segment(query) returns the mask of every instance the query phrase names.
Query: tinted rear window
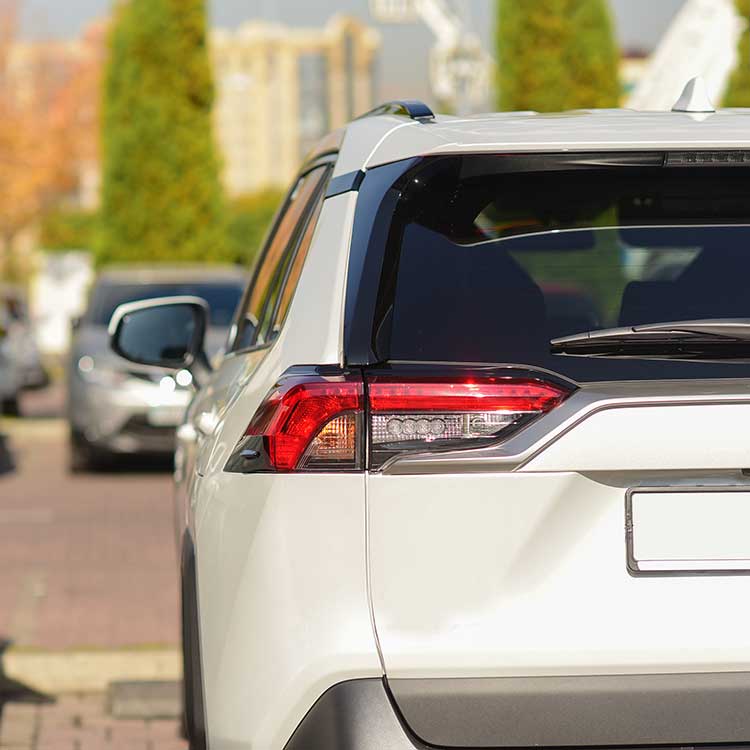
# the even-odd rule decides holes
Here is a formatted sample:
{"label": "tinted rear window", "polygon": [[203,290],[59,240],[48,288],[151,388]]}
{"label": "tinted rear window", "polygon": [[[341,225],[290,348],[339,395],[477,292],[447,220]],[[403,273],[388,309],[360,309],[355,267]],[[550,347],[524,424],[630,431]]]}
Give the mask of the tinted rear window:
{"label": "tinted rear window", "polygon": [[108,325],[114,311],[120,304],[152,298],[189,295],[201,297],[208,302],[211,313],[210,321],[212,326],[229,327],[243,291],[243,284],[239,282],[185,283],[158,283],[124,284],[109,282],[99,283],[94,290],[86,318],[88,322],[98,325]]}
{"label": "tinted rear window", "polygon": [[[550,339],[608,327],[705,318],[750,318],[750,302],[746,282],[750,269],[750,209],[747,170],[715,169],[618,168],[504,173],[496,168],[500,158],[476,157],[423,164],[402,183],[388,242],[373,337],[376,354],[386,360],[509,363],[542,367],[583,379],[605,379],[635,373],[633,364],[551,353]],[[708,376],[707,362],[669,363],[672,371],[695,364]],[[652,372],[654,363],[639,363]]]}

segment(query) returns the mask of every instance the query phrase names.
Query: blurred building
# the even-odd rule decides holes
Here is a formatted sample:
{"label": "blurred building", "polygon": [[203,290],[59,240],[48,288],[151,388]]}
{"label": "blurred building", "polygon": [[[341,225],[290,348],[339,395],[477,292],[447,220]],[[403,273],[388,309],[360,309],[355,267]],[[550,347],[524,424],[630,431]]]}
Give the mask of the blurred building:
{"label": "blurred building", "polygon": [[304,156],[320,137],[374,106],[376,95],[376,63],[380,42],[379,33],[352,17],[336,15],[322,28],[295,28],[264,22],[248,22],[234,31],[215,30],[211,38],[217,94],[215,114],[217,136],[225,162],[225,184],[230,194],[250,193],[262,188],[288,184]]}

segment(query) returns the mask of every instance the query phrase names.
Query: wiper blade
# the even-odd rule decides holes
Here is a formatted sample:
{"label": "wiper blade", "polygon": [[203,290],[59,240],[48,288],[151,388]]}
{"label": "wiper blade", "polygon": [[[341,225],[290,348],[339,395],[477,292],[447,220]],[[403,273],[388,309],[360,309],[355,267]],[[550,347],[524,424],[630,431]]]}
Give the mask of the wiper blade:
{"label": "wiper blade", "polygon": [[599,329],[552,339],[550,343],[552,352],[602,350],[609,344],[625,347],[644,345],[662,345],[668,348],[689,342],[692,347],[700,341],[709,345],[718,343],[737,342],[750,342],[750,318],[724,319],[720,318],[677,321],[647,324],[636,326]]}

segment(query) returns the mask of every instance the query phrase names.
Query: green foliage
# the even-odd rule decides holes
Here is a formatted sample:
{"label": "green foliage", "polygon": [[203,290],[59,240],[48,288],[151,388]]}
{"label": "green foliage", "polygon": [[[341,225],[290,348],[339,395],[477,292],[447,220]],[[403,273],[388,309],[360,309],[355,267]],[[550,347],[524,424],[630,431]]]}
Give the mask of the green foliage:
{"label": "green foliage", "polygon": [[724,97],[723,106],[728,107],[750,107],[750,0],[735,0],[738,12],[745,21],[745,26],[738,43],[738,63],[730,78]]}
{"label": "green foliage", "polygon": [[42,220],[40,228],[40,246],[45,250],[53,251],[60,250],[90,250],[95,246],[96,238],[98,215],[92,211],[60,209],[47,214]]}
{"label": "green foliage", "polygon": [[619,54],[614,39],[611,20],[605,0],[498,0],[496,37],[498,68],[498,109],[503,110],[533,110],[541,112],[563,111],[568,109],[610,107],[617,107],[620,94],[618,75]]}
{"label": "green foliage", "polygon": [[229,231],[230,261],[249,267],[255,258],[267,231],[283,197],[283,193],[275,190],[269,190],[241,197],[230,203]]}
{"label": "green foliage", "polygon": [[227,261],[229,252],[224,201],[219,179],[219,166],[212,134],[211,117],[214,93],[206,41],[205,0],[129,0],[118,5],[110,41],[110,58],[105,78],[103,108],[103,183],[101,221],[97,245],[99,263],[122,262]]}

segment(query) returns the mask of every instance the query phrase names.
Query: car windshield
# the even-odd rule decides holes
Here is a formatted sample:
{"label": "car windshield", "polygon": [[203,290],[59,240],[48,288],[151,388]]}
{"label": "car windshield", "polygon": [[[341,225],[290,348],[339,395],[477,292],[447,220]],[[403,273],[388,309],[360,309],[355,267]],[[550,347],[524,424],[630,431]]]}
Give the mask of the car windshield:
{"label": "car windshield", "polygon": [[243,284],[239,280],[235,282],[225,281],[194,283],[143,283],[139,284],[129,283],[104,282],[97,285],[93,292],[87,316],[87,321],[96,325],[108,325],[113,313],[118,306],[124,303],[152,298],[189,295],[203,298],[208,302],[210,309],[210,322],[212,326],[221,327],[229,326],[243,291]]}
{"label": "car windshield", "polygon": [[377,355],[392,361],[440,361],[524,364],[552,369],[574,377],[611,377],[606,365],[594,363],[563,363],[565,352],[552,352],[551,339],[597,329],[696,319],[750,318],[750,300],[746,280],[750,272],[750,201],[745,172],[638,169],[635,175],[604,169],[513,174],[492,173],[491,159],[483,158],[486,176],[467,167],[468,159],[455,159],[437,169],[433,164],[403,188],[390,235],[374,336]]}

